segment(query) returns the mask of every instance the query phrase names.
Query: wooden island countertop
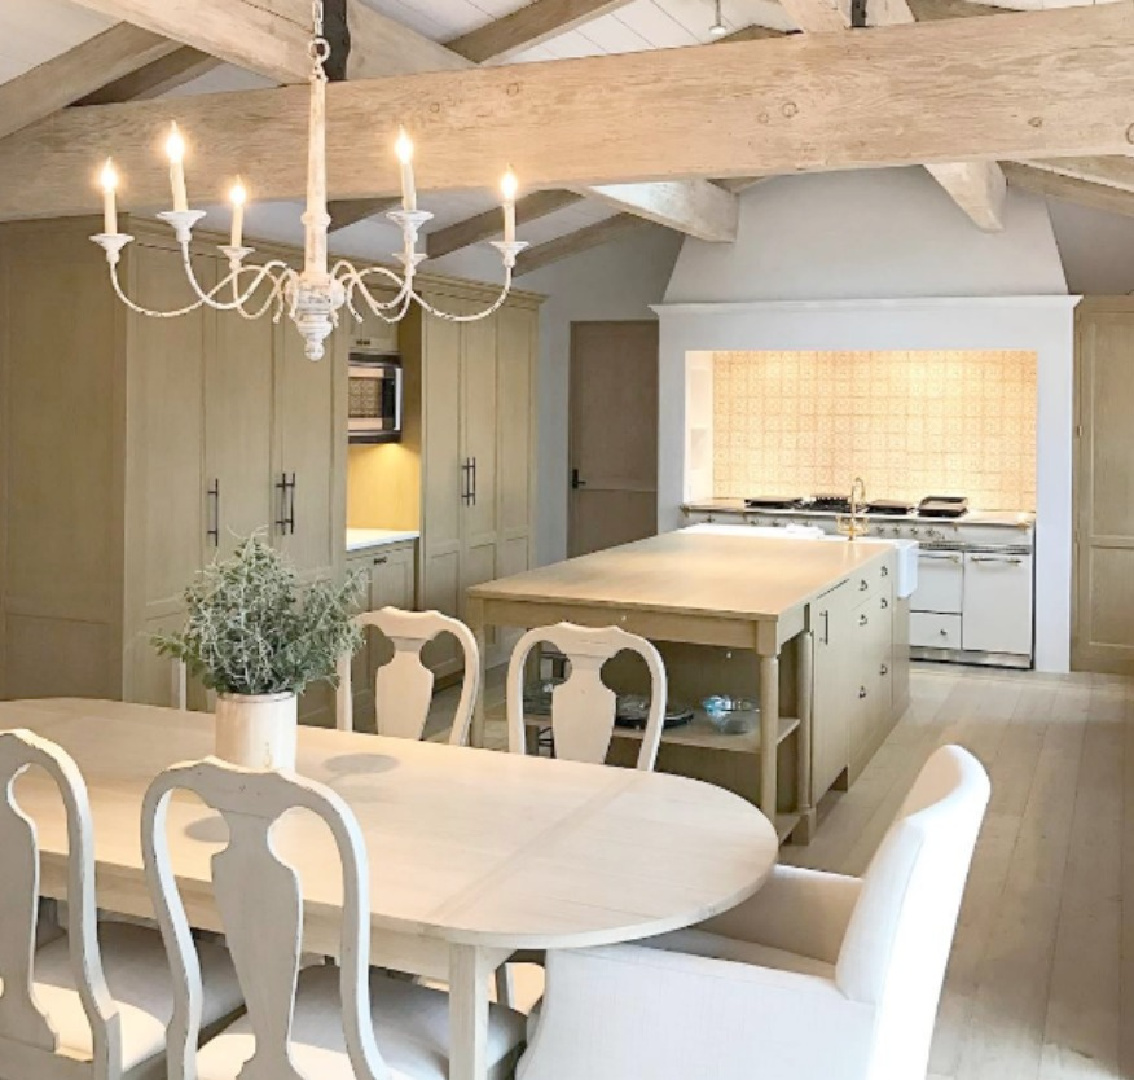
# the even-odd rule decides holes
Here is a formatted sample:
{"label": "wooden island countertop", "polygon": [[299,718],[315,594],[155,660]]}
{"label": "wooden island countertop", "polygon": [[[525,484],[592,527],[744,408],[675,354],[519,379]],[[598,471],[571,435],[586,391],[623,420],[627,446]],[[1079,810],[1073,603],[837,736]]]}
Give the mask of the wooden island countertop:
{"label": "wooden island countertop", "polygon": [[[757,654],[761,713],[759,805],[770,818],[777,814],[777,748],[786,735],[798,730],[795,820],[814,821],[809,800],[813,641],[811,615],[813,601],[852,577],[866,595],[890,571],[894,550],[881,544],[716,534],[680,530],[474,586],[468,590],[466,616],[484,651],[489,627],[535,627],[566,621],[595,626],[616,625],[654,641],[751,650]],[[790,724],[780,724],[779,664],[781,649],[793,640],[797,714]],[[474,725],[474,741],[483,737],[483,704]]]}

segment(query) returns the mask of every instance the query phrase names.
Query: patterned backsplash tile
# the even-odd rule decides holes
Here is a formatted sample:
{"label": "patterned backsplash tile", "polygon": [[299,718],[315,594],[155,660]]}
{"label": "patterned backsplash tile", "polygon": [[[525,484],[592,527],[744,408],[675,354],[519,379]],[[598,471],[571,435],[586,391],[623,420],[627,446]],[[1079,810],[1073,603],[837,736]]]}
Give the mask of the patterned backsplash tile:
{"label": "patterned backsplash tile", "polygon": [[714,355],[714,494],[719,497],[849,491],[853,477],[862,475],[870,496],[916,500],[928,494],[965,493],[981,509],[1034,510],[1036,498],[1036,354],[1028,351],[720,352]]}

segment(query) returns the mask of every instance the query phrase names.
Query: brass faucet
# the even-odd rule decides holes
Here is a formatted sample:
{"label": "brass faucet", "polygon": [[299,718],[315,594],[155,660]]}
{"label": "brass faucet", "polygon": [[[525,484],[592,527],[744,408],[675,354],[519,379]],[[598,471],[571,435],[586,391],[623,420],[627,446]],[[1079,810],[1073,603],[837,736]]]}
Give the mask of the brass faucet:
{"label": "brass faucet", "polygon": [[868,519],[863,511],[867,500],[865,485],[862,477],[855,477],[853,482],[849,500],[849,515],[836,518],[836,526],[839,533],[848,537],[849,541],[853,541],[859,536],[866,535],[868,531]]}

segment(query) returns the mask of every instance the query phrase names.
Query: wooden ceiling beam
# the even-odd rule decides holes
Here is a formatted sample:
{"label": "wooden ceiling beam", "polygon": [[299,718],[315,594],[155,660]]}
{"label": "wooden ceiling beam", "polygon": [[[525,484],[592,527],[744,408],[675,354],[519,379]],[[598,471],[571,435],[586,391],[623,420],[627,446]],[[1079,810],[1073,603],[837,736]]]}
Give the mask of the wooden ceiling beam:
{"label": "wooden ceiling beam", "polygon": [[632,0],[534,0],[525,6],[482,27],[447,42],[448,48],[478,64],[508,57],[626,6]]}
{"label": "wooden ceiling beam", "polygon": [[639,230],[650,225],[648,221],[629,213],[619,213],[610,218],[525,250],[517,258],[514,276],[519,277]]}
{"label": "wooden ceiling beam", "polygon": [[119,23],[65,52],[0,85],[0,137],[13,133],[81,99],[110,81],[125,77],[177,51],[177,43],[127,23]]}
{"label": "wooden ceiling beam", "polygon": [[707,180],[606,185],[577,189],[615,207],[632,212],[648,221],[672,227],[674,221],[684,222],[682,231],[693,237],[710,242],[730,242],[736,239],[739,216],[739,205],[736,195]]}
{"label": "wooden ceiling beam", "polygon": [[[190,3],[173,3],[168,0],[76,0],[80,5],[146,29],[285,84],[306,81],[310,68],[308,46],[311,33],[311,8],[309,0],[197,0]],[[369,7],[363,0],[347,0],[353,47],[347,73],[349,78],[370,78],[435,70],[457,70],[469,64],[448,49]]]}
{"label": "wooden ceiling beam", "polygon": [[[503,233],[503,220],[501,211],[495,208],[431,233],[427,235],[426,247],[429,258],[438,258],[482,241],[491,239]],[[582,196],[572,192],[559,190],[536,191],[519,199],[516,203],[515,210],[517,227],[539,219],[580,201]]]}
{"label": "wooden ceiling beam", "polygon": [[162,95],[208,73],[224,63],[216,58],[191,47],[174,44],[174,51],[131,73],[107,82],[98,89],[75,102],[78,106],[113,104],[128,101],[149,100]]}
{"label": "wooden ceiling beam", "polygon": [[[986,231],[999,231],[1003,229],[1003,209],[1006,196],[1006,182],[998,164],[993,161],[971,161],[967,162],[931,164],[927,166],[929,173],[978,227]],[[838,32],[852,29],[852,17],[848,0],[780,0],[783,8],[805,33]],[[872,0],[867,5],[865,16],[866,25],[874,27],[913,24],[915,17],[906,0]]]}
{"label": "wooden ceiling beam", "polygon": [[1048,171],[1031,165],[1014,162],[1004,162],[1003,169],[1009,186],[1038,195],[1071,202],[1094,209],[1126,216],[1134,216],[1134,193],[1108,185],[1095,183]]}
{"label": "wooden ceiling beam", "polygon": [[[333,196],[341,199],[394,195],[398,189],[397,164],[388,150],[398,121],[406,123],[423,145],[418,177],[422,191],[494,187],[504,161],[533,189],[697,177],[723,177],[984,159],[1018,159],[1122,154],[1132,146],[1130,101],[1134,100],[1134,5],[1123,3],[1000,16],[995,26],[967,19],[881,28],[860,34],[817,34],[750,42],[334,84],[329,87],[328,165]],[[305,191],[307,90],[305,86],[63,111],[0,143],[0,217],[83,213],[94,206],[89,177],[108,152],[120,162],[127,186],[123,198],[136,208],[165,205],[168,179],[159,145],[170,120],[177,117],[190,140],[190,177],[242,174],[259,199],[293,199]]]}
{"label": "wooden ceiling beam", "polygon": [[1083,158],[1042,159],[1019,162],[1022,165],[1099,185],[1112,187],[1134,193],[1134,159],[1127,157],[1087,157]]}
{"label": "wooden ceiling beam", "polygon": [[360,199],[331,201],[328,205],[328,212],[331,218],[329,232],[334,233],[375,216],[382,214],[400,204],[401,199],[394,197]]}

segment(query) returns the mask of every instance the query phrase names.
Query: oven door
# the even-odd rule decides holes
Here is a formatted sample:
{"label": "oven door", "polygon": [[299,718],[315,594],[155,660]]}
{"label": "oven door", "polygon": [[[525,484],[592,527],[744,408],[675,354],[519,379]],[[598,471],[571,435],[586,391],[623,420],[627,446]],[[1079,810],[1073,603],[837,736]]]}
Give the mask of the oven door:
{"label": "oven door", "polygon": [[941,614],[961,614],[964,597],[964,583],[965,567],[962,553],[955,551],[935,551],[922,548],[918,553],[918,585],[911,597],[911,611]]}
{"label": "oven door", "polygon": [[390,361],[362,363],[352,361],[349,367],[348,382],[348,436],[351,443],[367,443],[397,441],[401,434],[402,406],[402,370],[399,363]]}
{"label": "oven door", "polygon": [[1032,652],[1033,632],[1033,560],[1029,553],[968,552],[965,556],[964,599],[962,625],[962,646],[965,650],[1030,656]]}

